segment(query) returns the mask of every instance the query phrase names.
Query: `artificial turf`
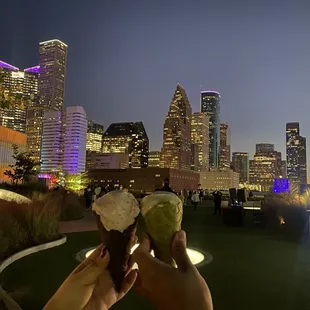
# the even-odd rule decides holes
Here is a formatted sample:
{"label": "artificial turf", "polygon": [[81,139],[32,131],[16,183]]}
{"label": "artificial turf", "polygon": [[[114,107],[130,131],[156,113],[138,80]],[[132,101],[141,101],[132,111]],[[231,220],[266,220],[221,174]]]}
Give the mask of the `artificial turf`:
{"label": "artificial turf", "polygon": [[[264,228],[253,227],[250,214],[247,214],[247,227],[232,227],[224,226],[220,217],[212,215],[212,210],[204,207],[194,211],[190,206],[185,209],[183,226],[188,235],[188,246],[200,249],[213,255],[213,261],[208,265],[202,266],[199,270],[208,283],[212,293],[216,310],[272,310],[276,309],[287,310],[310,309],[310,296],[309,292],[310,274],[310,249],[305,237],[297,241],[289,240],[284,236],[272,233]],[[25,257],[8,267],[3,273],[0,280],[7,291],[18,291],[23,293],[18,301],[24,310],[34,310],[41,309],[49,298],[70,272],[78,263],[75,259],[76,253],[85,248],[97,245],[100,241],[97,232],[68,233],[68,241],[64,245]],[[112,309],[153,309],[151,305],[133,291],[116,305]]]}

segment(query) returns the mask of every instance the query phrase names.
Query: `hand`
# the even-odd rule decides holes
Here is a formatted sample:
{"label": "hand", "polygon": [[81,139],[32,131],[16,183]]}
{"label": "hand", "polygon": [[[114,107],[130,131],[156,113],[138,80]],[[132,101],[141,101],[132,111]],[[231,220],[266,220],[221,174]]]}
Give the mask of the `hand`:
{"label": "hand", "polygon": [[103,245],[101,245],[71,273],[44,308],[44,310],[95,310],[106,310],[126,295],[133,285],[136,279],[137,275],[136,271],[129,268],[127,275],[123,283],[122,289],[120,293],[117,293],[114,288],[114,284],[107,269],[110,258],[108,251]]}
{"label": "hand", "polygon": [[133,254],[134,259],[137,263],[139,267],[138,278],[136,282],[137,289],[142,295],[148,299],[160,310],[168,310],[172,309],[185,310],[191,309],[200,310],[212,310],[213,308],[211,295],[208,286],[188,257],[186,250],[186,235],[184,231],[178,231],[175,235],[172,245],[172,256],[176,262],[179,268],[175,268],[151,256],[150,252],[151,248],[151,243],[147,236],[144,236],[140,245]]}

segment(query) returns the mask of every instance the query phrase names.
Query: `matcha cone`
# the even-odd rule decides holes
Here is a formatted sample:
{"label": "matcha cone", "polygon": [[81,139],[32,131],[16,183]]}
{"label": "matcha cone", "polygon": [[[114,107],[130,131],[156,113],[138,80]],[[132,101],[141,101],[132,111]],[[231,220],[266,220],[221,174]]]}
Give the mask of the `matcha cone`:
{"label": "matcha cone", "polygon": [[171,244],[174,236],[177,231],[181,230],[181,225],[183,213],[183,206],[181,201],[175,194],[167,192],[159,191],[145,197],[141,203],[141,210],[145,221],[147,232],[151,239],[154,250],[155,256],[162,261],[175,266],[175,262],[171,256]]}
{"label": "matcha cone", "polygon": [[103,196],[96,201],[93,206],[93,210],[97,213],[96,219],[102,242],[107,248],[110,254],[110,262],[108,266],[108,269],[114,282],[116,291],[120,292],[122,284],[128,269],[128,265],[132,246],[134,246],[137,221],[137,217],[140,211],[136,200],[133,195],[120,191],[113,191]]}

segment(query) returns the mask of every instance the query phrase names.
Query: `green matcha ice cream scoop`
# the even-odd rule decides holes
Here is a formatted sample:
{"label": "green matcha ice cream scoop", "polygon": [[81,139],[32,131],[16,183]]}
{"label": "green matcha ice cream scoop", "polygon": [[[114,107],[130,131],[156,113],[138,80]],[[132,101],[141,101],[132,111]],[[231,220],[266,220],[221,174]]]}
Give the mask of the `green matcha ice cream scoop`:
{"label": "green matcha ice cream scoop", "polygon": [[174,236],[177,231],[181,230],[181,225],[183,213],[183,207],[182,202],[175,194],[170,192],[159,191],[143,198],[141,205],[141,211],[145,221],[147,232],[151,239],[154,250],[155,256],[162,261],[175,266],[175,262],[171,256],[171,244]]}

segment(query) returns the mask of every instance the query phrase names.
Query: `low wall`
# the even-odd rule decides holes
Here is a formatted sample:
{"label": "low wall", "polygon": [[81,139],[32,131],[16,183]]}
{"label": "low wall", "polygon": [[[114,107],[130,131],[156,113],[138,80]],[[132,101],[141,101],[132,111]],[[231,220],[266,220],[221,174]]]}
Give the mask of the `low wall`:
{"label": "low wall", "polygon": [[[47,243],[32,247],[21,251],[12,255],[2,262],[0,264],[0,273],[2,273],[4,269],[14,262],[28,255],[41,251],[55,247],[63,244],[67,241],[67,237],[63,234],[60,239]],[[3,300],[8,310],[22,310],[22,308],[0,287],[0,301]]]}

